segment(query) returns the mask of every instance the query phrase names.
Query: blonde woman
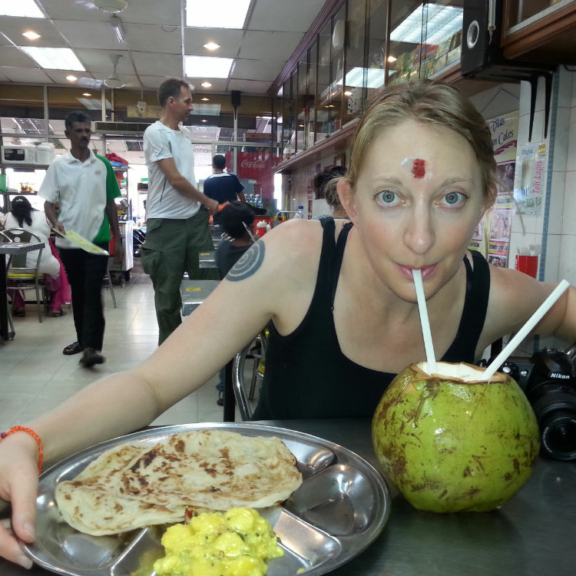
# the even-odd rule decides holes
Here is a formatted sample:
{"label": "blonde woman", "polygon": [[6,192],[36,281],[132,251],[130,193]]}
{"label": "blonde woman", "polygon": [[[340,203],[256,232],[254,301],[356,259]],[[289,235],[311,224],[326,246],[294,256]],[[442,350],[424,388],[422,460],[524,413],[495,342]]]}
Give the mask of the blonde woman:
{"label": "blonde woman", "polygon": [[[421,269],[437,359],[472,362],[495,340],[519,328],[555,288],[512,270],[490,267],[479,253],[472,255],[467,248],[476,225],[494,201],[496,169],[489,130],[480,114],[454,87],[424,82],[386,89],[358,124],[348,174],[337,183],[338,196],[350,220],[293,221],[278,227],[250,248],[201,307],[144,363],[126,372],[105,378],[82,391],[57,409],[27,425],[43,441],[46,460],[55,461],[89,445],[141,428],[208,380],[267,324],[271,323],[262,396],[255,418],[283,418],[370,416],[395,373],[425,357],[412,270]],[[26,542],[32,542],[39,448],[31,432],[15,432],[0,443],[0,497],[12,501],[14,534]],[[576,339],[575,291],[571,287],[540,322],[535,331]],[[4,531],[0,533],[0,555],[25,565],[16,538]]]}

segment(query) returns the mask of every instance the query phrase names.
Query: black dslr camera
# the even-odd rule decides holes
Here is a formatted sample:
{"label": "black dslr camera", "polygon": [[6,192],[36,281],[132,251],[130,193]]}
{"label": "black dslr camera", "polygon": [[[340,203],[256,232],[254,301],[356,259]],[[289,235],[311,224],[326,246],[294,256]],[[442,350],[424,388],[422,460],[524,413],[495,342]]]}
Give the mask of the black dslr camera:
{"label": "black dslr camera", "polygon": [[519,385],[526,395],[535,413],[541,431],[541,446],[543,454],[559,460],[576,460],[576,343],[565,351],[546,349],[535,353],[530,359],[510,357],[498,370],[509,374]]}

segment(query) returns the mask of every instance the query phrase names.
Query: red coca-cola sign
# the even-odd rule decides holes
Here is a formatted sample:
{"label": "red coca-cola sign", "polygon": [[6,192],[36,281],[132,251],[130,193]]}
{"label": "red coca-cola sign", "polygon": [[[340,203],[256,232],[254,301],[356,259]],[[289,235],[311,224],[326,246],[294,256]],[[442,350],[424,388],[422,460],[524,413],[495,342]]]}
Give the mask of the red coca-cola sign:
{"label": "red coca-cola sign", "polygon": [[[272,154],[264,152],[239,152],[237,154],[237,175],[240,180],[253,180],[257,182],[254,187],[255,193],[261,194],[263,198],[273,197],[273,180],[274,174],[272,170]],[[232,152],[226,152],[226,163],[230,170],[233,168],[233,159]]]}

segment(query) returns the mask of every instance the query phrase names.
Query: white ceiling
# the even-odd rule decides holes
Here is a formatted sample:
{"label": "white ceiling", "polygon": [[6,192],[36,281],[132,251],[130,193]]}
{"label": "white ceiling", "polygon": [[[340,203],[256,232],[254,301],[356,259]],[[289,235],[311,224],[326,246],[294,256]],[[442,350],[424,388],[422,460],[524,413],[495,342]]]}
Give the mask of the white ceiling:
{"label": "white ceiling", "polygon": [[[99,11],[90,0],[35,0],[46,15],[46,19],[19,18],[0,16],[0,82],[7,83],[71,84],[64,78],[71,72],[42,69],[18,47],[22,46],[71,47],[87,71],[75,74],[83,82],[102,81],[112,73],[112,56],[122,54],[118,67],[118,74],[128,88],[137,89],[146,88],[155,89],[167,77],[183,77],[183,55],[206,55],[235,58],[229,79],[220,80],[207,79],[212,83],[212,93],[239,90],[245,93],[265,94],[302,39],[324,4],[326,0],[252,0],[245,28],[240,30],[183,27],[184,0],[130,0],[127,8],[118,15],[125,31],[126,44],[119,44],[110,23],[111,14]],[[33,30],[42,36],[39,40],[31,41],[21,35],[25,30]],[[202,47],[209,40],[222,45],[219,50],[211,52]],[[197,88],[204,79],[189,79]],[[213,4],[218,0],[206,0]],[[18,0],[0,0],[5,2]]]}

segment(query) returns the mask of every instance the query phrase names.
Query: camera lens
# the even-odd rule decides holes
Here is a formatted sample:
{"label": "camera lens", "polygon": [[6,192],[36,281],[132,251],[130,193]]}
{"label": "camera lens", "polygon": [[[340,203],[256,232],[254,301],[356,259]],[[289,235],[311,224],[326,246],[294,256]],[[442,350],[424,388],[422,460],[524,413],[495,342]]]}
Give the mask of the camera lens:
{"label": "camera lens", "polygon": [[562,460],[576,460],[576,392],[569,388],[554,386],[549,384],[539,387],[538,398],[533,403],[533,408],[540,427],[542,439],[542,449],[544,453],[554,458]]}
{"label": "camera lens", "polygon": [[576,459],[576,415],[562,411],[558,411],[550,414],[541,424],[543,449],[554,458],[562,460],[571,460]]}

